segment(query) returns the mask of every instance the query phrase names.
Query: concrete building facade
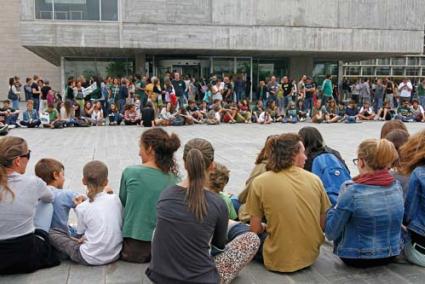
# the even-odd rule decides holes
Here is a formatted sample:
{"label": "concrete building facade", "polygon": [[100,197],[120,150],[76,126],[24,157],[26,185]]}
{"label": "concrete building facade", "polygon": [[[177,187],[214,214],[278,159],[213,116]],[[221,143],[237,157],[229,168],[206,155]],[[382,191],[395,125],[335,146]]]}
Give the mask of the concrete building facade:
{"label": "concrete building facade", "polygon": [[296,78],[305,73],[310,74],[316,70],[326,70],[327,62],[359,60],[422,53],[423,43],[425,7],[422,0],[401,1],[397,0],[302,0],[298,1],[284,0],[108,0],[21,0],[20,39],[23,46],[52,64],[61,67],[61,82],[63,86],[66,77],[80,73],[105,75],[115,70],[124,70],[137,73],[161,74],[167,71],[177,70],[192,75],[205,77],[212,73],[243,73],[255,80],[266,74],[287,75]]}
{"label": "concrete building facade", "polygon": [[20,35],[20,27],[21,5],[20,1],[12,0],[1,0],[2,8],[2,15],[0,18],[0,32],[2,36],[2,40],[0,42],[0,91],[0,98],[6,98],[8,90],[8,78],[17,75],[24,84],[26,77],[32,77],[35,73],[43,78],[48,78],[52,83],[54,88],[60,88],[60,68],[57,66],[34,54],[27,49],[22,47]]}

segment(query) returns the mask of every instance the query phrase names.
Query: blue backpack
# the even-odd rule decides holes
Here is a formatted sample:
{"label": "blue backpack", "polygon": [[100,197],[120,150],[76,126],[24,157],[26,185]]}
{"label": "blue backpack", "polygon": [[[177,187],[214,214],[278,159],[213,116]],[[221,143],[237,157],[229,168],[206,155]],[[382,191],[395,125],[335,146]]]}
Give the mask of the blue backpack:
{"label": "blue backpack", "polygon": [[336,203],[341,185],[346,181],[351,179],[350,173],[342,161],[337,158],[334,154],[323,152],[325,153],[320,154],[313,159],[312,168],[312,173],[316,174],[321,180],[323,184],[327,194],[332,204],[335,205]]}

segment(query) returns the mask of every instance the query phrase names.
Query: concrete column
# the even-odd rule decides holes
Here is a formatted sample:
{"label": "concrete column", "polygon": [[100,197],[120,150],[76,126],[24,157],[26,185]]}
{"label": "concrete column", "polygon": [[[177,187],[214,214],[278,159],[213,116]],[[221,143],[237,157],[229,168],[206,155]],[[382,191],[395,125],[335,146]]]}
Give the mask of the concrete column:
{"label": "concrete column", "polygon": [[289,77],[293,79],[298,80],[300,79],[302,75],[312,76],[313,68],[313,57],[309,56],[295,56],[289,58]]}
{"label": "concrete column", "polygon": [[338,84],[340,85],[342,83],[343,79],[343,66],[344,62],[342,61],[338,61]]}
{"label": "concrete column", "polygon": [[146,57],[144,53],[137,53],[135,57],[135,73],[138,74],[145,75],[146,72],[145,67]]}

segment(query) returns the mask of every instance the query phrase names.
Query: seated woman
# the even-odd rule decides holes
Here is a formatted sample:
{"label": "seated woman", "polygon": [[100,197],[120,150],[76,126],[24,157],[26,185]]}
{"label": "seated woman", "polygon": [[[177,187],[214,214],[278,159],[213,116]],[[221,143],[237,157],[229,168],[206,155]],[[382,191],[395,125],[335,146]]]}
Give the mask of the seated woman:
{"label": "seated woman", "polygon": [[[249,232],[240,235],[226,245],[226,239],[228,224],[228,212],[226,204],[216,193],[206,190],[208,172],[214,169],[214,150],[211,144],[203,139],[192,139],[184,146],[183,159],[187,174],[187,178],[177,185],[173,186],[162,192],[157,205],[157,221],[156,228],[152,243],[152,260],[149,267],[146,271],[146,275],[155,283],[229,283],[238,275],[239,271],[249,263],[257,251],[260,241],[256,234]],[[219,252],[214,256],[210,255],[212,249]]]}
{"label": "seated woman", "polygon": [[309,110],[308,111],[305,107],[305,104],[303,99],[299,99],[296,104],[296,107],[298,119],[300,122],[304,122],[307,118]]}
{"label": "seated woman", "polygon": [[424,205],[425,191],[425,132],[424,130],[410,137],[406,143],[400,148],[400,173],[410,176],[407,195],[405,203],[405,210],[403,222],[404,225],[407,229],[407,237],[405,241],[405,246],[404,251],[408,261],[419,266],[425,267],[425,227],[424,223],[425,209]]}
{"label": "seated woman", "polygon": [[123,116],[119,111],[115,103],[111,103],[113,104],[110,104],[110,110],[108,115],[109,121],[109,125],[120,125],[123,119]]}
{"label": "seated woman", "polygon": [[374,120],[375,118],[375,114],[372,107],[371,106],[369,102],[370,101],[364,101],[363,105],[360,110],[358,116],[360,119],[361,120]]}
{"label": "seated woman", "polygon": [[290,101],[286,110],[286,113],[284,118],[282,121],[282,122],[287,123],[297,123],[298,121],[298,112],[296,106],[294,102]]}
{"label": "seated woman", "polygon": [[139,125],[141,121],[141,119],[140,115],[136,110],[136,106],[133,104],[128,104],[125,106],[124,117],[124,124],[127,125]]}
{"label": "seated woman", "polygon": [[264,145],[260,152],[257,156],[254,167],[245,183],[245,187],[243,191],[239,194],[238,198],[241,205],[239,209],[238,215],[241,222],[249,222],[250,217],[246,210],[246,205],[247,197],[251,189],[252,181],[258,176],[267,171],[266,167],[268,160],[268,156],[270,152],[271,142],[270,138],[274,136],[268,136]]}
{"label": "seated woman", "polygon": [[254,123],[259,121],[258,120],[258,119],[263,111],[264,111],[264,108],[262,100],[258,100],[252,111],[253,113],[252,119]]}
{"label": "seated woman", "polygon": [[70,100],[66,100],[63,105],[60,109],[60,120],[64,122],[65,126],[71,127],[75,126],[76,121],[75,118],[75,111],[73,103],[74,102]]}
{"label": "seated woman", "polygon": [[139,155],[142,161],[142,165],[128,167],[123,171],[119,195],[121,201],[124,208],[124,219],[122,231],[124,239],[121,259],[132,262],[149,262],[151,258],[151,242],[156,220],[156,206],[160,193],[169,186],[176,184],[177,180],[177,170],[174,158],[174,154],[180,146],[180,140],[176,134],[168,135],[162,128],[154,128],[144,131],[140,140],[140,148]]}
{"label": "seated woman", "polygon": [[390,174],[389,170],[398,158],[397,152],[393,144],[385,139],[378,140],[374,139],[369,139],[362,142],[359,146],[357,156],[353,161],[357,165],[360,175],[345,183],[341,188],[336,206],[327,212],[325,233],[327,238],[334,241],[334,252],[345,263],[352,266],[365,268],[390,263],[401,252],[401,226],[404,212],[402,188],[397,180]]}
{"label": "seated woman", "polygon": [[159,115],[158,119],[155,120],[155,125],[163,126],[167,126],[171,125],[171,123],[175,118],[175,109],[171,103],[167,103],[166,107],[163,107],[160,112]]}
{"label": "seated woman", "polygon": [[322,110],[321,104],[321,100],[319,99],[318,98],[314,104],[312,112],[312,123],[321,123],[324,121],[325,117],[325,116]]}
{"label": "seated woman", "polygon": [[322,112],[324,113],[325,121],[325,122],[330,123],[335,123],[339,122],[340,118],[339,114],[339,110],[334,99],[330,99],[329,101],[328,99],[327,105],[322,107]]}
{"label": "seated woman", "polygon": [[252,122],[251,119],[252,115],[250,107],[248,101],[245,99],[244,98],[238,106],[239,110],[239,115],[244,119],[242,120],[246,123],[250,123]]}
{"label": "seated woman", "polygon": [[53,200],[53,195],[46,185],[39,177],[24,175],[30,158],[30,151],[25,140],[17,137],[10,136],[0,139],[0,274],[29,273],[39,269],[60,265],[59,261],[52,251],[49,241],[48,234],[54,208],[50,204]]}
{"label": "seated woman", "polygon": [[271,118],[273,122],[278,122],[282,121],[283,117],[282,116],[279,112],[279,110],[276,104],[276,101],[272,100],[270,101],[268,101],[268,103],[267,110],[270,115]]}
{"label": "seated woman", "polygon": [[153,108],[153,106],[151,102],[147,102],[145,106],[141,110],[141,120],[142,118],[141,125],[143,125],[145,127],[151,127],[155,126],[155,112]]}
{"label": "seated woman", "polygon": [[98,102],[94,103],[93,108],[91,115],[91,121],[93,126],[100,126],[104,125],[104,116],[102,106],[100,101],[96,101]]}
{"label": "seated woman", "polygon": [[379,110],[377,116],[379,121],[380,120],[384,120],[388,121],[393,119],[392,118],[394,117],[394,112],[391,108],[390,103],[389,101],[385,101],[382,108]]}
{"label": "seated woman", "polygon": [[317,128],[313,127],[303,127],[298,133],[303,141],[305,148],[305,153],[307,157],[304,167],[304,169],[317,175],[321,180],[324,185],[327,194],[332,204],[335,204],[342,184],[346,181],[351,179],[349,170],[339,152],[325,145],[325,143],[321,134]]}

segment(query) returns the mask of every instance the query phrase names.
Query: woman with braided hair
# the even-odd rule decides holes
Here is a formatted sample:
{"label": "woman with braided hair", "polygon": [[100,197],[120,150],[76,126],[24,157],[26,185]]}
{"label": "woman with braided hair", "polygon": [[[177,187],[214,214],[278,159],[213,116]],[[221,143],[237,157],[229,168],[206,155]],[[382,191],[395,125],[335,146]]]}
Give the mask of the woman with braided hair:
{"label": "woman with braided hair", "polygon": [[39,177],[24,175],[31,153],[25,140],[21,138],[11,136],[0,139],[0,274],[28,273],[43,268],[59,265],[59,261],[52,252],[47,233],[49,229],[53,211],[53,207],[46,204],[52,202],[53,198],[52,194],[45,184]]}

